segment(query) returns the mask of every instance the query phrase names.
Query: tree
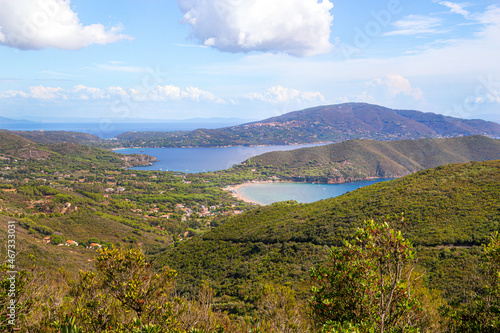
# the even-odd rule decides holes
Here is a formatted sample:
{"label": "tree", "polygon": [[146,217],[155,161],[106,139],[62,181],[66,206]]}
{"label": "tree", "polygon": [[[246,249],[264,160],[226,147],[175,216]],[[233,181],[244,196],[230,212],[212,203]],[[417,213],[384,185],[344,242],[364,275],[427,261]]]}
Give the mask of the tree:
{"label": "tree", "polygon": [[122,310],[133,315],[128,317],[136,317],[142,325],[157,324],[161,323],[172,332],[180,332],[179,325],[175,317],[174,310],[181,301],[171,295],[176,272],[168,268],[164,268],[161,272],[156,272],[146,260],[144,255],[138,250],[100,249],[96,258],[96,266],[97,272],[81,272],[79,282],[74,287],[72,292],[75,296],[73,312],[76,316],[80,325],[90,328],[94,332],[99,332],[111,327],[119,327],[123,325],[130,325],[134,323],[119,317]]}
{"label": "tree", "polygon": [[415,254],[411,242],[403,237],[401,232],[391,228],[389,222],[377,223],[373,220],[368,220],[364,229],[358,228],[352,241],[344,241],[344,246],[337,248],[332,248],[328,261],[311,270],[311,275],[314,285],[312,289],[313,295],[310,301],[315,322],[323,327],[324,331],[357,332],[405,332],[418,331],[419,322],[418,318],[421,311],[420,303],[412,287],[414,282]]}

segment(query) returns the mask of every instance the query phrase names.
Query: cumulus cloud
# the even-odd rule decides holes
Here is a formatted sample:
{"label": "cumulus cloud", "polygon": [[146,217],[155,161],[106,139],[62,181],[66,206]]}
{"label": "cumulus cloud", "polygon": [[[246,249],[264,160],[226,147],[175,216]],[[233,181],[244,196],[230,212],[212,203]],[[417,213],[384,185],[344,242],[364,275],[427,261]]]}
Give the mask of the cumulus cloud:
{"label": "cumulus cloud", "polygon": [[30,87],[29,92],[29,96],[36,99],[46,100],[55,99],[65,99],[67,98],[65,94],[63,89],[59,87],[46,87],[41,85],[39,86]]}
{"label": "cumulus cloud", "polygon": [[0,0],[0,44],[24,50],[54,48],[68,50],[74,50],[83,48],[93,44],[106,44],[125,39],[132,39],[132,37],[122,34],[123,27],[119,25],[107,29],[101,24],[82,25],[76,13],[71,8],[70,0]]}
{"label": "cumulus cloud", "polygon": [[371,81],[368,85],[375,86],[385,86],[388,90],[389,94],[393,97],[400,94],[413,97],[416,101],[424,101],[423,94],[420,88],[413,88],[410,83],[409,80],[400,75],[388,75],[381,79],[379,78]]}
{"label": "cumulus cloud", "polygon": [[322,94],[318,92],[306,91],[301,91],[294,89],[288,88],[281,86],[275,86],[268,89],[263,93],[254,93],[246,94],[245,98],[252,100],[256,100],[274,104],[279,103],[287,103],[291,102],[298,103],[310,103],[314,102],[323,103],[325,102],[325,98]]}
{"label": "cumulus cloud", "polygon": [[12,90],[0,92],[0,99],[21,98],[27,99],[27,98],[50,101],[51,100],[80,100],[84,101],[89,100],[102,100],[125,99],[139,102],[158,101],[176,101],[187,100],[197,102],[208,102],[224,104],[224,100],[207,91],[194,87],[188,87],[184,89],[171,85],[157,86],[151,89],[132,88],[126,89],[116,86],[108,87],[103,89],[81,85],[77,85],[70,89],[64,89],[60,87],[49,87],[39,86],[29,87],[28,91],[16,91]]}
{"label": "cumulus cloud", "polygon": [[201,100],[206,100],[222,104],[224,103],[224,101],[211,93],[206,91],[204,91],[198,88],[189,86],[191,87],[186,87],[186,90],[182,92],[181,96],[192,100],[198,102]]}
{"label": "cumulus cloud", "polygon": [[211,1],[199,0],[178,0],[179,6],[184,15],[183,22],[192,26],[191,36],[200,41],[204,46],[213,47],[225,52],[247,52],[252,51],[281,52],[296,56],[307,56],[327,53],[333,50],[329,40],[333,18],[330,12],[334,5],[328,0],[274,0],[215,0]]}

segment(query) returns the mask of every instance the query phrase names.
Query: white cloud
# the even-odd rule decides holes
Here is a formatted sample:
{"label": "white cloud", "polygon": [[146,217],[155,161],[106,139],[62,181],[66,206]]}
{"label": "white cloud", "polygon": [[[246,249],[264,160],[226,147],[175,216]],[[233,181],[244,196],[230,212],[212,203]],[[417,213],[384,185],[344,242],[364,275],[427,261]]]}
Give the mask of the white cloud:
{"label": "white cloud", "polygon": [[98,88],[88,87],[87,87],[83,85],[77,85],[69,92],[73,97],[73,98],[85,100],[90,99],[100,99],[104,98],[104,91]]}
{"label": "white cloud", "polygon": [[333,17],[330,12],[334,5],[328,0],[279,0],[215,0],[211,1],[199,0],[178,0],[179,6],[184,13],[183,22],[192,26],[191,36],[198,40],[205,46],[213,47],[225,52],[247,52],[251,51],[282,52],[297,56],[307,56],[328,53],[333,49],[329,41]]}
{"label": "white cloud", "polygon": [[27,93],[22,91],[8,90],[9,91],[4,91],[0,92],[0,99],[7,99],[20,97],[21,98],[27,98],[29,97]]}
{"label": "white cloud", "polygon": [[396,29],[396,30],[388,32],[384,34],[385,36],[400,35],[404,35],[406,36],[411,35],[436,33],[440,33],[442,31],[436,30],[436,27],[440,26],[442,21],[440,18],[427,16],[417,15],[408,15],[404,19],[397,21],[392,24]]}
{"label": "white cloud", "polygon": [[105,96],[116,96],[118,97],[123,96],[127,96],[128,94],[126,90],[121,87],[116,86],[112,86],[105,89]]}
{"label": "white cloud", "polygon": [[192,100],[198,102],[201,100],[205,100],[215,102],[221,104],[225,104],[224,100],[221,99],[209,92],[201,90],[201,89],[194,87],[190,87],[185,88],[187,89],[181,93],[181,96]]}
{"label": "white cloud", "polygon": [[383,78],[379,78],[371,81],[370,80],[369,85],[374,86],[384,86],[388,89],[388,93],[393,97],[400,94],[413,97],[416,101],[424,101],[423,94],[420,88],[413,88],[410,83],[409,80],[400,75],[388,75]]}
{"label": "white cloud", "polygon": [[470,13],[466,10],[464,9],[465,5],[461,4],[459,4],[447,1],[440,1],[439,4],[443,5],[449,8],[452,13],[455,13],[463,16],[466,18],[468,17]]}
{"label": "white cloud", "polygon": [[161,101],[174,101],[187,100],[195,102],[208,102],[220,104],[227,103],[222,99],[209,92],[196,87],[188,87],[183,90],[179,87],[171,85],[157,86],[151,89],[137,88],[123,89],[125,88],[114,86],[103,89],[92,87],[88,87],[80,84],[70,89],[64,89],[60,87],[52,87],[38,86],[30,87],[27,92],[23,91],[16,91],[12,90],[0,92],[0,99],[19,98],[28,98],[42,100],[85,100],[96,100],[129,99],[136,102]]}
{"label": "white cloud", "polygon": [[29,88],[29,96],[36,99],[47,100],[62,99],[66,99],[67,97],[64,93],[64,89],[63,89],[59,87],[45,87],[41,85],[40,86],[36,86],[32,87]]}
{"label": "white cloud", "polygon": [[0,44],[24,50],[32,49],[36,50],[50,48],[55,48],[69,50],[74,50],[83,48],[93,44],[106,44],[125,39],[132,39],[132,37],[119,33],[123,30],[123,26],[114,26],[108,29],[101,24],[93,24],[84,26],[80,21],[76,13],[72,11],[70,0],[0,0]]}
{"label": "white cloud", "polygon": [[275,86],[266,90],[263,94],[259,93],[254,93],[246,94],[245,98],[252,100],[256,100],[274,104],[279,103],[287,103],[291,102],[298,103],[310,103],[314,102],[323,103],[325,102],[325,98],[322,94],[318,92],[306,91],[305,92],[294,89],[288,88],[281,86]]}
{"label": "white cloud", "polygon": [[157,94],[156,95],[155,99],[163,99],[180,100],[181,98],[181,89],[178,87],[171,85],[166,85],[164,86],[159,86],[154,90],[153,94]]}

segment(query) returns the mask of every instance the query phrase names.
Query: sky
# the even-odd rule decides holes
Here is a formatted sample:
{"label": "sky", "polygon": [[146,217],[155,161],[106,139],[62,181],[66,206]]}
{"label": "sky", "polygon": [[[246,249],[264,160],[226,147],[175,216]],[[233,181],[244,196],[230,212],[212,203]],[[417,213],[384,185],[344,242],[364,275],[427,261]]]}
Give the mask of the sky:
{"label": "sky", "polygon": [[477,118],[500,121],[500,6],[497,0],[459,2],[432,0],[183,0],[104,0],[0,0],[0,117],[45,121],[79,121],[147,119],[159,120],[220,117],[258,120],[314,106],[350,102],[365,102],[398,109],[411,109],[463,118]]}

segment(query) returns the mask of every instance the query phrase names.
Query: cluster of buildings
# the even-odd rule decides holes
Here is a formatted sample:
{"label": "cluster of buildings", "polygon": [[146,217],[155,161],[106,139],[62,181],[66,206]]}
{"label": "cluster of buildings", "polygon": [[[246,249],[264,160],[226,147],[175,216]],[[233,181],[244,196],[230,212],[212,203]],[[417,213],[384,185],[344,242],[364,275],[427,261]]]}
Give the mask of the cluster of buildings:
{"label": "cluster of buildings", "polygon": [[[77,247],[79,246],[78,242],[71,240],[67,239],[65,243],[61,243],[56,246],[59,246]],[[102,248],[102,245],[97,243],[90,243],[88,247],[87,245],[87,249],[98,249]],[[52,237],[48,236],[44,238],[44,243],[46,244],[50,244]]]}

